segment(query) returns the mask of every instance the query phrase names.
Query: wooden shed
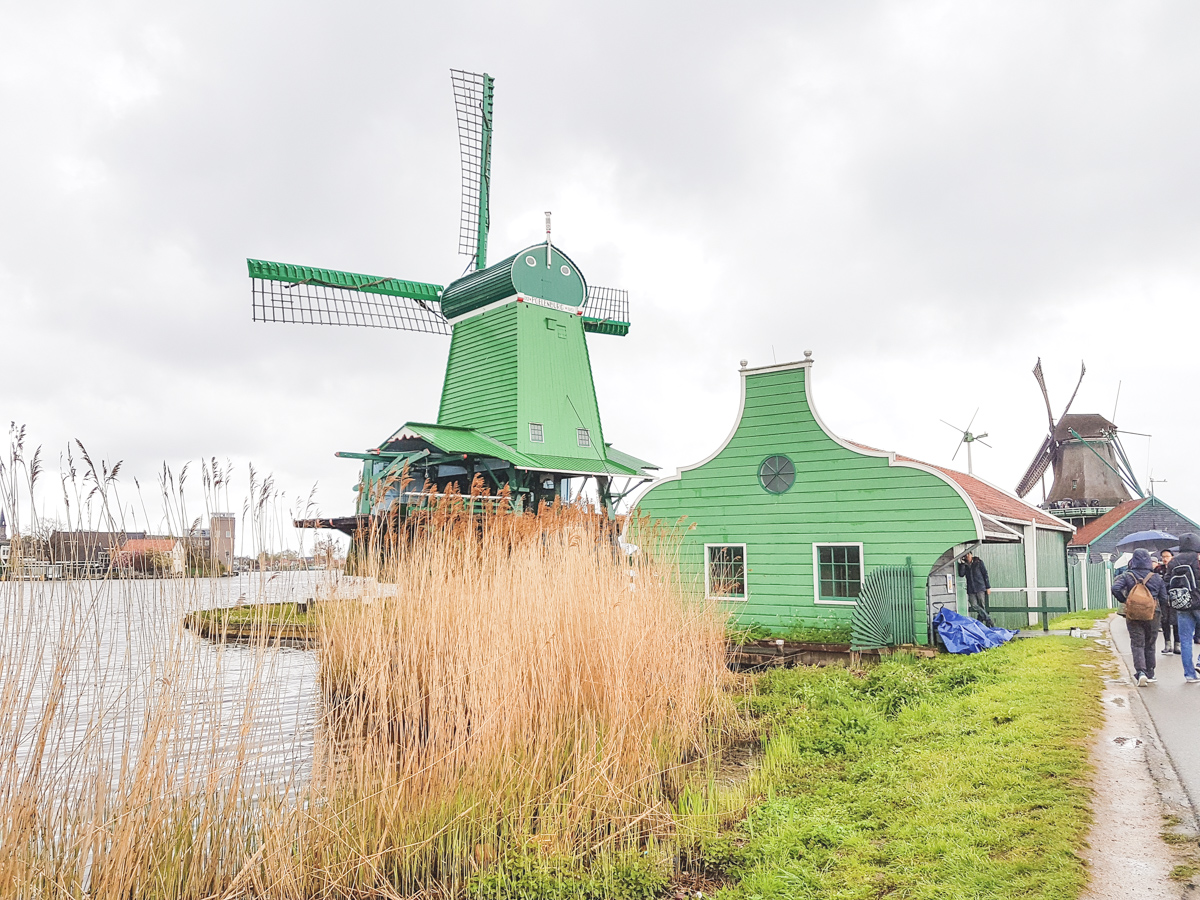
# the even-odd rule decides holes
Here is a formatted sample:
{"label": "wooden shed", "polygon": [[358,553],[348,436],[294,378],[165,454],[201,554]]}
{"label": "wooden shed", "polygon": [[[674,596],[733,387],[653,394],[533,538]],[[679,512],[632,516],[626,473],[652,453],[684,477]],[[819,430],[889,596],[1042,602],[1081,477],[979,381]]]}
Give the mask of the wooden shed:
{"label": "wooden shed", "polygon": [[1048,594],[1067,591],[1066,543],[1073,527],[975,477],[839,438],[824,425],[812,402],[811,353],[802,361],[740,370],[741,400],[734,426],[725,442],[709,457],[652,483],[636,504],[640,513],[668,524],[682,520],[681,564],[711,598],[725,601],[739,623],[784,628],[797,624],[824,626],[849,624],[863,584],[874,568],[906,566],[911,570],[913,632],[918,642],[928,642],[930,618],[940,605],[957,605],[962,595],[954,564],[971,547],[993,568],[993,587],[1006,597],[1003,605],[1044,605]]}

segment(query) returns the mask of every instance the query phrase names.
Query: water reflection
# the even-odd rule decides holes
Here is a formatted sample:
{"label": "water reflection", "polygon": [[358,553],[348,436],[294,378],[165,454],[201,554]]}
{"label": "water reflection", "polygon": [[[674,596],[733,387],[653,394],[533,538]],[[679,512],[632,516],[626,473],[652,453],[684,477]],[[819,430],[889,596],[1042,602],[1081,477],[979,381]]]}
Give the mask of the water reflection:
{"label": "water reflection", "polygon": [[264,602],[291,602],[331,591],[333,582],[326,573],[247,573],[233,578],[46,582],[0,582],[0,730],[6,752],[0,753],[0,779],[10,784],[33,777],[69,793],[72,784],[94,783],[96,772],[106,773],[111,785],[125,782],[137,766],[154,766],[175,787],[217,783],[236,774],[243,783],[289,787],[303,782],[311,768],[317,700],[315,655],[310,651],[283,647],[213,644],[182,628],[183,615],[190,610]]}

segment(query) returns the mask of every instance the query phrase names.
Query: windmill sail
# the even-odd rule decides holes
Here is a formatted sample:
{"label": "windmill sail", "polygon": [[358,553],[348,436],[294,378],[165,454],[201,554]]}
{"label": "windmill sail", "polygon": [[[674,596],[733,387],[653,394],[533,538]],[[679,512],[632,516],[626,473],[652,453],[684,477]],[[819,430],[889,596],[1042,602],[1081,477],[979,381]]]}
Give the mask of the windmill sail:
{"label": "windmill sail", "polygon": [[493,91],[494,79],[485,73],[481,74],[452,69],[451,74],[460,142],[460,153],[462,169],[462,191],[459,252],[474,259],[474,266],[478,271],[486,267],[487,236],[490,224],[489,208]]}
{"label": "windmill sail", "polygon": [[1054,439],[1052,435],[1048,435],[1045,439],[1037,454],[1018,484],[1016,490],[1018,497],[1023,498],[1031,491],[1041,478],[1049,466],[1053,458]]}
{"label": "windmill sail", "polygon": [[1034,377],[1038,383],[1045,402],[1049,425],[1049,431],[1053,432],[1055,424],[1047,388],[1045,382],[1040,358],[1039,356],[1033,370]]}
{"label": "windmill sail", "polygon": [[296,265],[249,259],[247,263],[252,284],[253,316],[254,321],[371,327],[450,335],[452,329],[441,312],[440,299],[442,289],[439,285]]}
{"label": "windmill sail", "polygon": [[1081,373],[1075,389],[1070,398],[1059,421],[1060,421],[1067,416],[1074,401],[1077,395],[1086,371],[1086,365],[1081,360]]}
{"label": "windmill sail", "polygon": [[627,335],[630,325],[628,292],[623,289],[609,288],[589,285],[587,289],[587,299],[583,309],[585,331],[622,336]]}

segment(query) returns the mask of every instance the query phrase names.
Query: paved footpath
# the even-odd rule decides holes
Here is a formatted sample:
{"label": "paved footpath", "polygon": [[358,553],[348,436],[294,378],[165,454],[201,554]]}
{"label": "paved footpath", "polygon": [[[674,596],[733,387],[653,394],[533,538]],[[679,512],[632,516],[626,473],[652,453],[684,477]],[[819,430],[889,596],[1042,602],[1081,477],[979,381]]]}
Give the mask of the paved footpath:
{"label": "paved footpath", "polygon": [[[1200,809],[1200,684],[1186,685],[1183,680],[1182,657],[1172,654],[1167,656],[1161,653],[1163,642],[1160,636],[1155,649],[1157,661],[1156,671],[1157,683],[1140,689],[1139,694],[1153,722],[1164,749],[1170,758],[1194,809]],[[1109,619],[1114,646],[1131,669],[1131,659],[1127,629],[1123,619],[1116,617]]]}
{"label": "paved footpath", "polygon": [[[1179,678],[1177,701],[1200,704],[1200,694],[1194,699],[1182,694],[1182,671],[1178,656],[1163,660],[1160,676],[1163,682],[1140,689],[1131,681],[1128,636],[1123,620],[1112,620],[1111,634],[1104,633],[1099,642],[1110,643],[1121,658],[1116,669],[1100,661],[1113,658],[1107,650],[1097,656],[1096,668],[1100,669],[1106,682],[1101,701],[1106,716],[1091,748],[1091,763],[1096,767],[1097,777],[1094,783],[1093,825],[1082,853],[1090,868],[1089,885],[1082,900],[1179,900],[1194,897],[1194,879],[1171,879],[1171,872],[1178,864],[1195,868],[1194,844],[1168,846],[1159,834],[1165,830],[1181,835],[1196,833],[1195,815],[1144,701],[1155,702],[1154,692]],[[1165,708],[1171,708],[1170,700],[1161,700]],[[1102,633],[1110,630],[1101,622]]]}

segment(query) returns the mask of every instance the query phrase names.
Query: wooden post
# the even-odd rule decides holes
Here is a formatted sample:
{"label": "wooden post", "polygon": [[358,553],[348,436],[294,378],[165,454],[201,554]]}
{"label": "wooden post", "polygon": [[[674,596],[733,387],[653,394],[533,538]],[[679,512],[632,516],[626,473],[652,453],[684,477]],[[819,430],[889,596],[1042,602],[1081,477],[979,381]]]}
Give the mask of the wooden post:
{"label": "wooden post", "polygon": [[1083,611],[1090,610],[1088,579],[1089,553],[1085,547],[1084,555],[1076,557],[1080,560],[1081,576],[1081,581],[1083,600]]}

